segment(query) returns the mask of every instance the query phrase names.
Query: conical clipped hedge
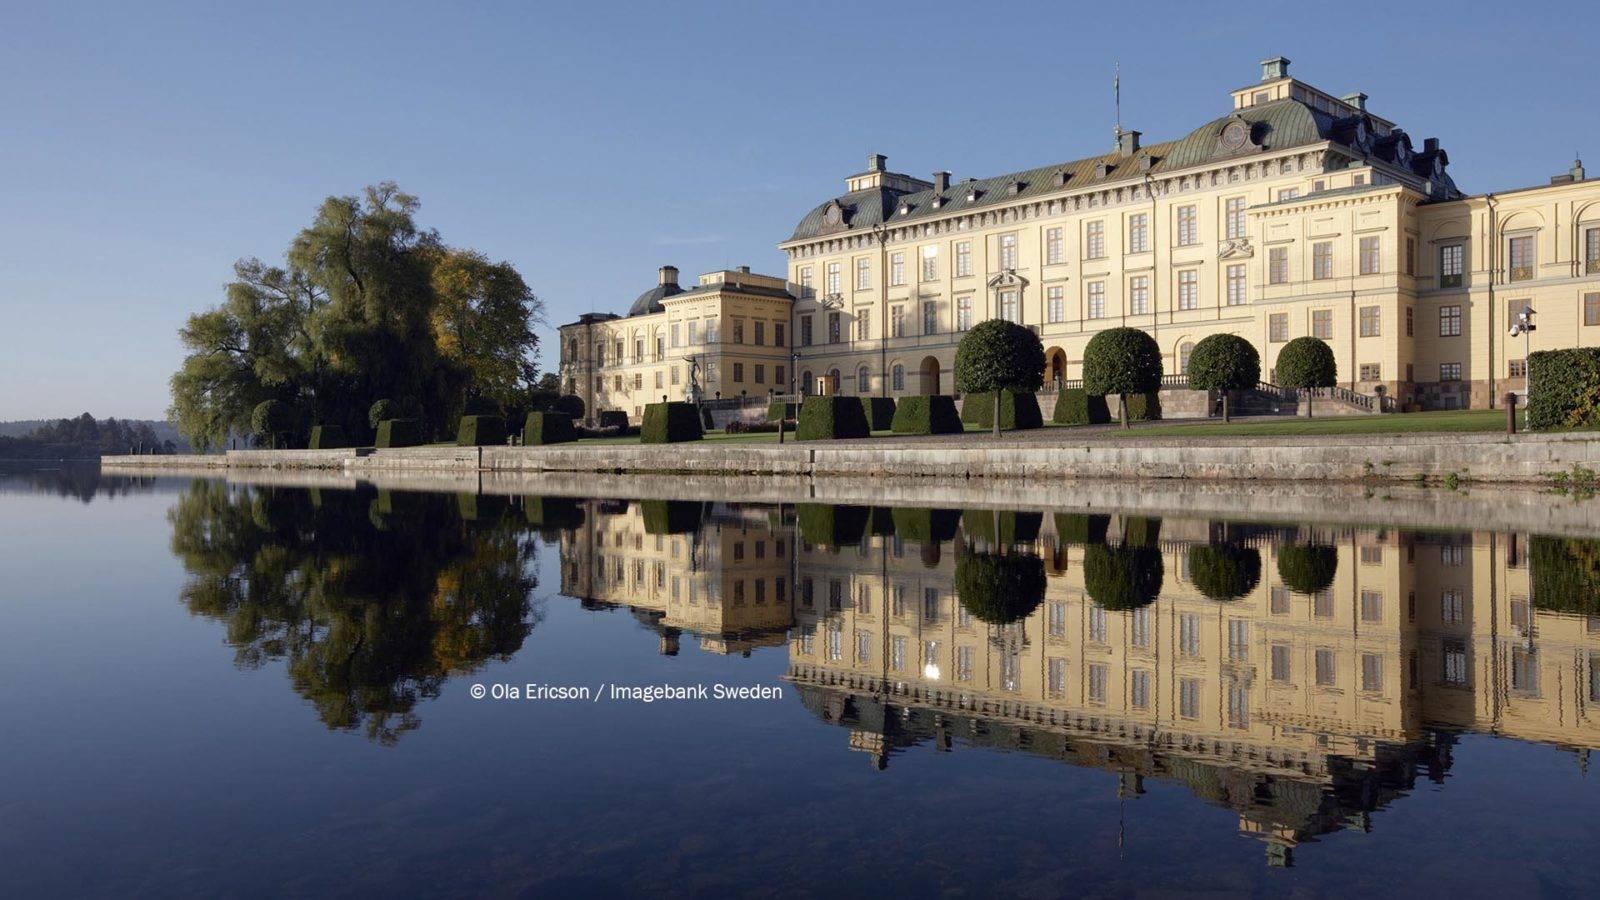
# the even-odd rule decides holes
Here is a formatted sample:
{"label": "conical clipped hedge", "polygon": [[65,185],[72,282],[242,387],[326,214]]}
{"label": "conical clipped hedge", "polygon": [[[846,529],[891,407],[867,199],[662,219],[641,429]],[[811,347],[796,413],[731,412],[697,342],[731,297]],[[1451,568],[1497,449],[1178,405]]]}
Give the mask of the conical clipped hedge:
{"label": "conical clipped hedge", "polygon": [[640,430],[640,443],[655,444],[697,441],[702,439],[704,430],[700,415],[694,404],[686,402],[668,402],[646,404]]}
{"label": "conical clipped hedge", "polygon": [[1055,526],[1059,540],[1064,543],[1089,545],[1105,543],[1111,518],[1107,515],[1076,513],[1055,513]]}
{"label": "conical clipped hedge", "polygon": [[551,445],[575,441],[578,437],[572,417],[564,413],[556,412],[531,412],[526,415],[523,437],[523,444],[529,446]]}
{"label": "conical clipped hedge", "polygon": [[885,397],[868,397],[864,396],[859,399],[870,430],[875,431],[890,430],[897,408],[896,402],[893,398]]}
{"label": "conical clipped hedge", "polygon": [[458,512],[463,521],[491,523],[500,521],[509,512],[509,498],[501,495],[467,493],[463,492],[456,495]]}
{"label": "conical clipped hedge", "polygon": [[469,415],[461,417],[456,439],[456,444],[463,447],[476,446],[502,445],[506,443],[506,431],[504,419],[497,415]]}
{"label": "conical clipped hedge", "polygon": [[1188,556],[1190,579],[1204,596],[1219,602],[1227,602],[1239,599],[1251,593],[1259,584],[1261,572],[1260,552],[1255,549],[1234,544],[1210,544],[1191,547]]}
{"label": "conical clipped hedge", "polygon": [[865,534],[870,514],[869,507],[807,503],[797,505],[796,514],[802,540],[810,544],[835,547],[859,544]]}
{"label": "conical clipped hedge", "polygon": [[940,509],[894,508],[892,512],[896,535],[903,540],[926,544],[948,542],[955,538],[962,515],[958,510]]}
{"label": "conical clipped hedge", "polygon": [[1534,606],[1541,609],[1588,615],[1600,615],[1600,541],[1539,536],[1532,536],[1529,545],[1529,561]]}
{"label": "conical clipped hedge", "polygon": [[1085,589],[1092,600],[1108,610],[1131,610],[1147,605],[1156,599],[1163,585],[1164,566],[1160,552],[1152,546],[1125,545],[1114,548],[1104,544],[1089,545],[1085,551],[1083,567]]}
{"label": "conical clipped hedge", "polygon": [[311,430],[308,448],[313,450],[343,448],[354,447],[355,443],[349,438],[341,427],[336,425],[315,425]]}
{"label": "conical clipped hedge", "polygon": [[943,395],[911,396],[902,398],[898,401],[890,427],[896,434],[936,434],[961,433],[964,429],[960,415],[957,411],[952,397]]}
{"label": "conical clipped hedge", "polygon": [[[1024,430],[1043,427],[1043,418],[1035,393],[1028,391],[1016,392],[1008,389],[1001,392],[1001,429],[1006,430]],[[963,422],[987,428],[993,428],[994,396],[993,392],[965,393],[960,416]]]}
{"label": "conical clipped hedge", "polygon": [[571,498],[561,497],[528,496],[523,499],[523,512],[527,524],[543,534],[575,529],[582,526],[585,520],[584,510],[580,502]]}
{"label": "conical clipped hedge", "polygon": [[1034,542],[1038,539],[1042,524],[1042,513],[1003,510],[971,509],[965,511],[962,516],[963,529],[968,540],[980,541],[992,546],[1007,546]]}
{"label": "conical clipped hedge", "polygon": [[698,531],[702,523],[702,504],[698,501],[642,500],[641,511],[645,532],[652,535],[667,535],[692,533]]}
{"label": "conical clipped hedge", "polygon": [[1277,564],[1279,575],[1285,586],[1295,593],[1314,596],[1332,585],[1337,571],[1338,561],[1337,552],[1334,547],[1322,544],[1289,544],[1279,547],[1277,555]]}
{"label": "conical clipped hedge", "polygon": [[869,532],[876,536],[892,536],[896,533],[892,509],[888,507],[875,506],[871,508],[869,523]]}
{"label": "conical clipped hedge", "polygon": [[1106,424],[1111,421],[1108,403],[1103,395],[1091,395],[1082,388],[1076,389],[1064,389],[1059,393],[1053,415],[1053,423],[1064,425]]}
{"label": "conical clipped hedge", "polygon": [[796,439],[801,441],[818,440],[864,438],[870,435],[869,422],[858,397],[808,396],[802,403],[795,430]]}
{"label": "conical clipped hedge", "polygon": [[988,553],[963,548],[957,558],[954,581],[956,591],[962,606],[976,618],[990,624],[1003,625],[1026,619],[1043,601],[1046,579],[1042,560],[1033,555]]}
{"label": "conical clipped hedge", "polygon": [[415,446],[421,443],[421,423],[415,419],[388,419],[380,422],[377,428],[375,446],[380,449],[398,448]]}

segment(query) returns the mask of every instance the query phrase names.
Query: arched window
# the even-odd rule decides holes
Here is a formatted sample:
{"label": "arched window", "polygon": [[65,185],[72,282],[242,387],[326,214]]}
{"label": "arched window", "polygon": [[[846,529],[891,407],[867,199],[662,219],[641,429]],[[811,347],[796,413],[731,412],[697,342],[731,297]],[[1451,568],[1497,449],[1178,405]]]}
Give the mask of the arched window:
{"label": "arched window", "polygon": [[813,376],[810,370],[803,371],[800,387],[800,393],[805,396],[809,396],[813,388]]}
{"label": "arched window", "polygon": [[857,383],[858,389],[858,393],[865,394],[869,393],[871,389],[871,377],[869,368],[863,365],[858,371]]}
{"label": "arched window", "polygon": [[840,393],[841,379],[841,373],[839,369],[831,369],[828,375],[828,394],[831,396],[836,396]]}
{"label": "arched window", "polygon": [[1188,373],[1189,362],[1194,346],[1193,342],[1184,342],[1179,349],[1179,374],[1186,374]]}
{"label": "arched window", "polygon": [[904,366],[896,364],[892,369],[892,387],[894,391],[899,392],[904,390],[905,374]]}

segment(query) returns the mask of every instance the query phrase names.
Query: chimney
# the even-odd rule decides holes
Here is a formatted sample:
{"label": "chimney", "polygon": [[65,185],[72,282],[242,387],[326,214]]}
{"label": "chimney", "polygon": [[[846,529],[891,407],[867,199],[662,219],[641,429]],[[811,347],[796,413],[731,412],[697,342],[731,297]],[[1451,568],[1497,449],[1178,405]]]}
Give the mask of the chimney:
{"label": "chimney", "polygon": [[1437,137],[1429,137],[1424,140],[1424,152],[1430,154],[1435,153],[1439,150],[1440,142]]}
{"label": "chimney", "polygon": [[1117,151],[1119,156],[1123,158],[1131,157],[1139,150],[1141,133],[1137,131],[1122,131],[1117,134]]}
{"label": "chimney", "polygon": [[1574,182],[1581,182],[1586,180],[1586,173],[1580,157],[1574,160],[1573,167],[1569,170],[1569,174]]}
{"label": "chimney", "polygon": [[933,178],[934,190],[939,193],[943,193],[949,188],[951,173],[947,171],[940,171],[933,173]]}
{"label": "chimney", "polygon": [[1366,112],[1366,102],[1369,98],[1366,94],[1359,92],[1353,92],[1341,98],[1344,103],[1362,112]]}
{"label": "chimney", "polygon": [[747,265],[742,265],[737,267],[737,272],[740,274],[750,274],[751,268]]}
{"label": "chimney", "polygon": [[886,156],[879,154],[870,154],[868,160],[868,172],[881,172],[886,171]]}
{"label": "chimney", "polygon": [[1261,82],[1269,82],[1288,77],[1288,68],[1291,62],[1287,57],[1277,56],[1261,61],[1262,71]]}
{"label": "chimney", "polygon": [[658,268],[658,284],[665,286],[677,286],[679,271],[675,266],[665,265]]}

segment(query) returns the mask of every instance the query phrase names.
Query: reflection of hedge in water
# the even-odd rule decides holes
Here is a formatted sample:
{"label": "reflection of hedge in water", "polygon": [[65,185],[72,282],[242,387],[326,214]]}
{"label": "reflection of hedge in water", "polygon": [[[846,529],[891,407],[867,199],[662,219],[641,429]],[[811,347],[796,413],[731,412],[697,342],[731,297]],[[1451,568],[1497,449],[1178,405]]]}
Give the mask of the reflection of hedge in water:
{"label": "reflection of hedge in water", "polygon": [[957,510],[942,509],[893,508],[892,512],[895,534],[903,540],[925,544],[947,542],[955,539],[961,520],[961,512]]}
{"label": "reflection of hedge in water", "polygon": [[1108,610],[1126,610],[1138,608],[1153,602],[1160,593],[1164,577],[1164,565],[1159,550],[1153,547],[1125,544],[1118,547],[1096,544],[1087,547],[1084,554],[1083,573],[1085,589],[1092,600]]}
{"label": "reflection of hedge in water", "polygon": [[437,696],[448,677],[471,672],[488,659],[505,659],[518,650],[536,619],[529,598],[537,583],[531,573],[533,543],[504,519],[495,527],[464,528],[451,495],[323,492],[321,507],[313,507],[304,491],[272,489],[233,493],[219,483],[198,482],[180,497],[170,513],[173,551],[190,576],[180,595],[190,612],[222,622],[240,665],[253,668],[283,658],[295,690],[308,700],[329,728],[364,728],[370,738],[390,743],[419,723],[414,711],[418,699]]}
{"label": "reflection of hedge in water", "polygon": [[1287,544],[1279,547],[1277,553],[1277,564],[1279,575],[1285,586],[1298,594],[1311,595],[1319,593],[1332,585],[1337,571],[1338,563],[1337,551],[1334,547],[1322,544]]}
{"label": "reflection of hedge in water", "polygon": [[1130,516],[1123,515],[1122,519],[1123,533],[1123,544],[1136,546],[1153,548],[1159,545],[1161,522],[1160,517]]}
{"label": "reflection of hedge in water", "polygon": [[561,532],[574,530],[582,526],[585,520],[584,510],[580,503],[572,498],[529,496],[522,499],[525,522],[539,531],[546,540],[558,539]]}
{"label": "reflection of hedge in water", "polygon": [[510,500],[507,496],[466,493],[456,494],[459,513],[464,521],[476,523],[496,523],[508,515],[510,510]]}
{"label": "reflection of hedge in water", "polygon": [[645,533],[653,535],[687,534],[697,532],[703,523],[702,504],[698,501],[643,500],[641,504],[641,514]]}
{"label": "reflection of hedge in water", "polygon": [[1109,515],[1096,515],[1076,513],[1055,513],[1055,525],[1059,540],[1063,543],[1080,544],[1103,544],[1106,540],[1110,519]]}
{"label": "reflection of hedge in water", "polygon": [[1238,599],[1251,593],[1260,584],[1261,562],[1259,550],[1232,544],[1215,545],[1198,545],[1190,548],[1188,555],[1189,578],[1203,595],[1213,600],[1226,602]]}
{"label": "reflection of hedge in water", "polygon": [[893,511],[889,508],[876,506],[871,508],[869,529],[871,534],[875,536],[892,536],[896,533],[893,515]]}
{"label": "reflection of hedge in water", "polygon": [[990,624],[1006,624],[1024,619],[1042,603],[1045,589],[1045,575],[1042,560],[1032,555],[988,553],[962,548],[956,561],[954,586],[961,603],[975,618]]}
{"label": "reflection of hedge in water", "polygon": [[809,544],[835,547],[859,544],[866,531],[870,512],[869,507],[807,503],[797,505],[796,513],[802,540]]}
{"label": "reflection of hedge in water", "polygon": [[1594,615],[1600,614],[1600,542],[1580,539],[1567,539],[1537,535],[1530,538],[1529,562],[1534,607],[1547,610]]}
{"label": "reflection of hedge in water", "polygon": [[1008,546],[1033,543],[1038,539],[1042,524],[1042,513],[1034,512],[1000,511],[981,509],[968,509],[962,515],[962,527],[968,541],[976,541],[992,546]]}

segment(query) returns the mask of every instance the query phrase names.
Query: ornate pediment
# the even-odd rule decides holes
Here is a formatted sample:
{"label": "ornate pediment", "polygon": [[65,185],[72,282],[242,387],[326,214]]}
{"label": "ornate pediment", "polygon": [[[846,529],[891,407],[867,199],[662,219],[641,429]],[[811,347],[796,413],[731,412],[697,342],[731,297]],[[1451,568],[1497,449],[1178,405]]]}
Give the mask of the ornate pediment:
{"label": "ornate pediment", "polygon": [[1253,247],[1248,237],[1224,240],[1217,257],[1224,260],[1229,259],[1249,258],[1253,257]]}
{"label": "ornate pediment", "polygon": [[1005,269],[990,278],[987,283],[988,288],[1009,288],[1013,287],[1020,288],[1026,287],[1030,282],[1025,278],[1017,274],[1016,269]]}
{"label": "ornate pediment", "polygon": [[826,309],[841,309],[844,305],[844,299],[842,295],[838,293],[832,293],[820,297],[819,302],[822,307]]}

